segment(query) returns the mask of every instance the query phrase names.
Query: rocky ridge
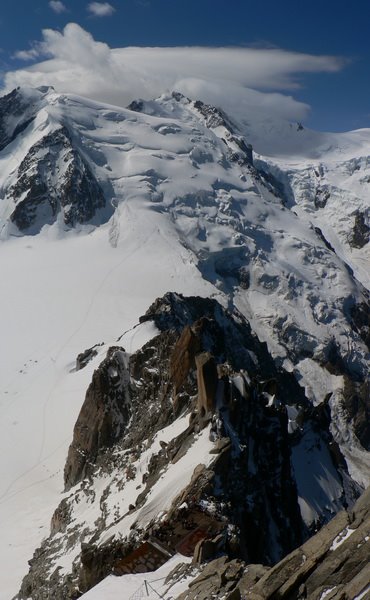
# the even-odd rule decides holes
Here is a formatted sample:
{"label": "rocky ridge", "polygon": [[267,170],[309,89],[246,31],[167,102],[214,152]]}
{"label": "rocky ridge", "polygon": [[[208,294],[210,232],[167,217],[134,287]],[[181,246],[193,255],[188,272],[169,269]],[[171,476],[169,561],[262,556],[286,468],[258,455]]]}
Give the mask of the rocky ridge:
{"label": "rocky ridge", "polygon": [[[196,544],[184,541],[192,533],[202,539],[218,535],[218,541],[201,547],[200,562],[222,552],[231,559],[274,565],[307,538],[313,530],[329,520],[341,506],[351,505],[360,490],[349,476],[344,460],[329,431],[330,420],[323,418],[322,409],[314,410],[291,374],[276,368],[265,344],[259,342],[244,317],[240,313],[229,314],[214,300],[170,293],[155,302],[141,319],[141,327],[153,322],[160,333],[129,357],[121,347],[112,347],[94,374],[76,425],[65,468],[66,495],[53,516],[50,534],[30,562],[30,572],[25,578],[18,598],[66,600],[79,597],[121,564],[125,565],[147,540],[155,540],[171,555],[181,547],[194,551]],[[303,520],[299,502],[309,502],[295,474],[293,455],[306,441],[309,429],[312,443],[323,446],[322,458],[338,482],[335,501],[321,489],[322,498],[315,499],[318,518],[310,526]],[[200,463],[190,470],[188,484],[184,483],[166,500],[158,498],[158,509],[151,511],[156,489],[174,466],[181,472],[181,466],[201,439],[208,440],[209,448],[205,464]],[[181,422],[182,433],[163,439],[166,430]],[[311,470],[308,453],[299,468]],[[70,555],[71,566],[66,573],[65,566],[63,555]]]}
{"label": "rocky ridge", "polygon": [[52,224],[57,218],[60,212],[64,224],[69,227],[88,222],[93,218],[97,210],[104,208],[106,203],[102,190],[85,161],[73,146],[70,134],[66,128],[62,127],[43,137],[40,141],[33,145],[19,167],[17,183],[9,189],[9,196],[16,205],[9,219],[21,230],[30,233],[38,233],[45,224]]}
{"label": "rocky ridge", "polygon": [[32,122],[35,119],[37,110],[37,103],[32,102],[32,100],[39,100],[48,89],[42,88],[33,91],[31,98],[23,95],[18,87],[8,94],[0,98],[0,151],[2,150],[17,138]]}

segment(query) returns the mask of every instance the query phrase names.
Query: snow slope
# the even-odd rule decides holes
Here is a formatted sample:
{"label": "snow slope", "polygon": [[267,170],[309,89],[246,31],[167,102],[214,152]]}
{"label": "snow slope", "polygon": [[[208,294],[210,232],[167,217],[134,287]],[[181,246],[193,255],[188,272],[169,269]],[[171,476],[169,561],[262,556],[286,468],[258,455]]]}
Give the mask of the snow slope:
{"label": "snow slope", "polygon": [[331,133],[317,132],[295,125],[283,123],[259,124],[260,125],[244,123],[243,128],[257,153],[256,164],[274,176],[281,184],[284,191],[285,203],[303,220],[321,229],[326,239],[335,250],[339,257],[352,268],[357,279],[368,289],[370,282],[369,270],[370,256],[370,247],[368,241],[360,247],[351,243],[351,238],[358,227],[355,216],[361,213],[367,232],[367,240],[369,240],[370,214],[369,200],[370,182],[370,129],[364,129],[341,133]]}
{"label": "snow slope", "polygon": [[[72,235],[63,239],[50,241],[47,237],[13,239],[2,246],[1,253],[2,291],[1,295],[2,337],[4,341],[1,364],[1,456],[7,459],[1,461],[1,541],[4,572],[14,583],[4,596],[6,600],[16,592],[32,551],[46,532],[53,509],[58,503],[62,485],[62,471],[75,422],[94,368],[98,363],[99,358],[81,372],[74,372],[76,354],[98,342],[114,343],[118,335],[132,327],[154,298],[170,289],[207,295],[212,290],[186,258],[186,253],[169,252],[164,233],[158,233],[153,219],[149,230],[156,239],[156,252],[148,252],[145,243],[136,229],[120,256],[108,243],[108,226],[89,235]],[[137,275],[139,269],[141,285]]]}
{"label": "snow slope", "polygon": [[[344,308],[364,301],[363,289],[343,263],[351,264],[359,280],[366,284],[366,249],[350,255],[344,244],[335,244],[335,235],[344,236],[332,223],[334,212],[339,223],[347,219],[348,207],[340,214],[330,206],[318,222],[328,241],[339,249],[335,255],[312,228],[313,217],[306,218],[307,208],[299,208],[299,193],[295,213],[287,208],[251,165],[228,134],[227,123],[209,124],[192,103],[168,95],[143,106],[142,112],[117,108],[45,89],[22,92],[33,119],[0,153],[0,312],[2,337],[0,369],[0,552],[2,567],[0,599],[7,600],[16,593],[32,552],[47,533],[50,518],[62,491],[62,471],[74,424],[93,372],[107,349],[123,333],[131,329],[155,298],[170,290],[215,298],[228,307],[237,306],[250,320],[254,329],[268,344],[275,356],[306,382],[313,402],[320,403],[333,384],[322,365],[328,345],[333,339],[341,351],[349,369],[362,376],[368,368],[366,349],[352,325]],[[18,167],[36,144],[63,126],[69,129],[75,147],[94,173],[114,214],[108,220],[96,218],[71,230],[58,212],[53,222],[37,223],[38,235],[19,230],[10,218],[16,206],[13,190],[18,178]],[[331,156],[342,156],[346,144],[346,161],[353,151],[356,159],[370,147],[369,131],[339,137]],[[327,152],[327,137],[318,146],[312,133],[313,144],[287,177],[297,182],[306,177],[307,161],[320,160]],[[297,148],[290,145],[287,158],[280,146],[259,161],[272,172],[287,169]],[[76,354],[99,342],[105,342],[96,358],[82,371],[75,372]],[[127,351],[133,351],[154,332],[139,330],[126,335]],[[366,184],[351,201],[353,207],[359,197],[364,208]],[[334,178],[343,171],[336,167],[326,176]],[[312,384],[317,379],[325,380],[325,387]],[[6,127],[15,128],[10,117]],[[344,176],[336,185],[346,185]],[[61,163],[60,178],[65,177]]]}

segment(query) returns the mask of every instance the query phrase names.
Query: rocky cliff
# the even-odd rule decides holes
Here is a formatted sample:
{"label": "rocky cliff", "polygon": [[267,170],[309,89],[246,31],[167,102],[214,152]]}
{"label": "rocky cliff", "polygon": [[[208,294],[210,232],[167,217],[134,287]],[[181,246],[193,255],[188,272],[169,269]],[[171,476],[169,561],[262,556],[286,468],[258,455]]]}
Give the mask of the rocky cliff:
{"label": "rocky cliff", "polygon": [[[77,421],[65,468],[66,495],[53,516],[50,535],[36,552],[18,597],[39,600],[52,597],[58,600],[78,597],[115,569],[135,569],[135,555],[147,539],[154,540],[170,555],[179,550],[192,555],[198,540],[218,539],[200,550],[199,560],[203,561],[220,552],[230,559],[272,566],[300,545],[312,531],[331,519],[339,508],[352,503],[359,490],[348,474],[345,462],[329,431],[328,415],[313,409],[293,376],[275,365],[266,347],[253,333],[246,319],[236,311],[230,314],[214,300],[169,293],[156,301],[142,318],[139,327],[154,323],[159,333],[131,356],[122,347],[111,347],[95,372]],[[323,485],[314,501],[297,471],[297,465],[309,476],[318,476],[309,458],[319,444],[320,456],[336,486]],[[314,503],[316,519],[307,519],[302,507]],[[70,566],[66,569],[66,555]]]}
{"label": "rocky cliff", "polygon": [[78,152],[73,146],[70,134],[67,128],[63,127],[45,136],[32,146],[20,165],[16,184],[10,188],[9,194],[15,205],[14,209],[10,217],[11,221],[16,224],[19,230],[31,233],[36,233],[46,224],[53,224],[60,212],[65,225],[70,226],[87,222],[93,218],[97,210],[103,208],[106,203],[102,190],[89,167]]}

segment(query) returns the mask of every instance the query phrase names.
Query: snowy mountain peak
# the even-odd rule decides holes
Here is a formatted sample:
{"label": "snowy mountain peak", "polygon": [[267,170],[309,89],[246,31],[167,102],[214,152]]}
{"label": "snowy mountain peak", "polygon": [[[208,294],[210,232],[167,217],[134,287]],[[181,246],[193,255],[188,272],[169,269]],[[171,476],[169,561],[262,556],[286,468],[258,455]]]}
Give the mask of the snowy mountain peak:
{"label": "snowy mountain peak", "polygon": [[[121,108],[44,88],[15,91],[0,99],[0,216],[2,336],[8,341],[0,365],[1,455],[11,457],[1,468],[2,537],[9,566],[11,596],[16,593],[29,557],[44,537],[50,562],[46,564],[39,552],[21,593],[51,584],[51,598],[72,599],[79,576],[86,590],[96,574],[106,574],[115,556],[131,561],[153,529],[173,544],[162,518],[163,501],[177,520],[182,538],[180,499],[187,503],[187,518],[205,519],[217,537],[226,521],[229,552],[251,553],[272,563],[301,541],[308,531],[326,520],[370,482],[370,442],[368,378],[370,331],[369,284],[369,133],[319,134],[284,124],[243,123],[216,108],[175,93]],[[256,528],[254,506],[261,517],[265,539],[274,539],[272,548],[248,548],[239,528]],[[189,504],[177,463],[184,467],[193,496],[206,502],[195,507]],[[213,403],[212,415],[204,416],[222,385],[231,406]],[[242,523],[236,523],[235,500],[239,489],[245,502]],[[270,502],[276,492],[289,501],[288,515]],[[268,498],[254,493],[262,477]],[[41,529],[54,511],[51,535]],[[86,547],[77,543],[85,523]],[[213,472],[219,454],[229,461],[225,472],[222,460]],[[99,525],[99,540],[89,537]],[[252,424],[262,433],[256,439]],[[219,491],[228,498],[215,500]],[[209,517],[216,506],[218,518]]]}
{"label": "snowy mountain peak", "polygon": [[128,108],[135,111],[157,116],[169,116],[176,115],[183,120],[190,120],[192,115],[195,115],[227,145],[230,151],[229,156],[233,161],[237,162],[241,165],[246,164],[253,164],[252,146],[247,143],[239,130],[237,125],[232,123],[228,115],[221,109],[210,105],[198,100],[193,101],[179,92],[174,92],[170,95],[164,95],[154,101],[137,100],[132,102]]}
{"label": "snowy mountain peak", "polygon": [[15,205],[14,209],[10,216],[11,222],[15,224],[20,231],[24,231],[28,234],[38,233],[45,224],[52,224],[58,217],[59,212],[65,225],[71,226],[91,220],[97,209],[105,207],[105,200],[102,190],[93,175],[89,167],[78,152],[73,148],[71,137],[65,126],[48,134],[32,146],[19,167],[17,182],[9,189],[9,193]]}

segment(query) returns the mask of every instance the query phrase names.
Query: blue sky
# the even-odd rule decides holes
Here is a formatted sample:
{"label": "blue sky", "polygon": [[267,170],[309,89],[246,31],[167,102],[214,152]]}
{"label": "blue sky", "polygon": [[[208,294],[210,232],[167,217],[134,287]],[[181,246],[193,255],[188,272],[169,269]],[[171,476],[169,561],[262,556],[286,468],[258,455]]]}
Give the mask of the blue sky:
{"label": "blue sky", "polygon": [[[271,90],[293,96],[296,100],[310,105],[311,111],[305,122],[309,127],[337,131],[370,126],[370,79],[369,75],[370,59],[370,2],[363,0],[351,3],[344,0],[305,1],[299,0],[266,0],[262,2],[243,0],[112,0],[106,16],[98,16],[87,10],[88,0],[63,0],[66,10],[58,13],[51,9],[47,0],[2,0],[0,11],[0,56],[2,73],[20,68],[24,70],[32,63],[13,58],[17,51],[31,49],[33,41],[42,39],[42,30],[46,28],[61,31],[69,21],[77,23],[96,40],[103,41],[112,48],[131,46],[190,46],[274,48],[312,55],[329,55],[342,59],[341,66],[328,72],[301,72],[297,69],[289,82],[299,83],[300,87],[288,85],[286,90],[272,85]],[[261,86],[268,92],[268,79]],[[33,62],[43,59],[36,56]]]}

